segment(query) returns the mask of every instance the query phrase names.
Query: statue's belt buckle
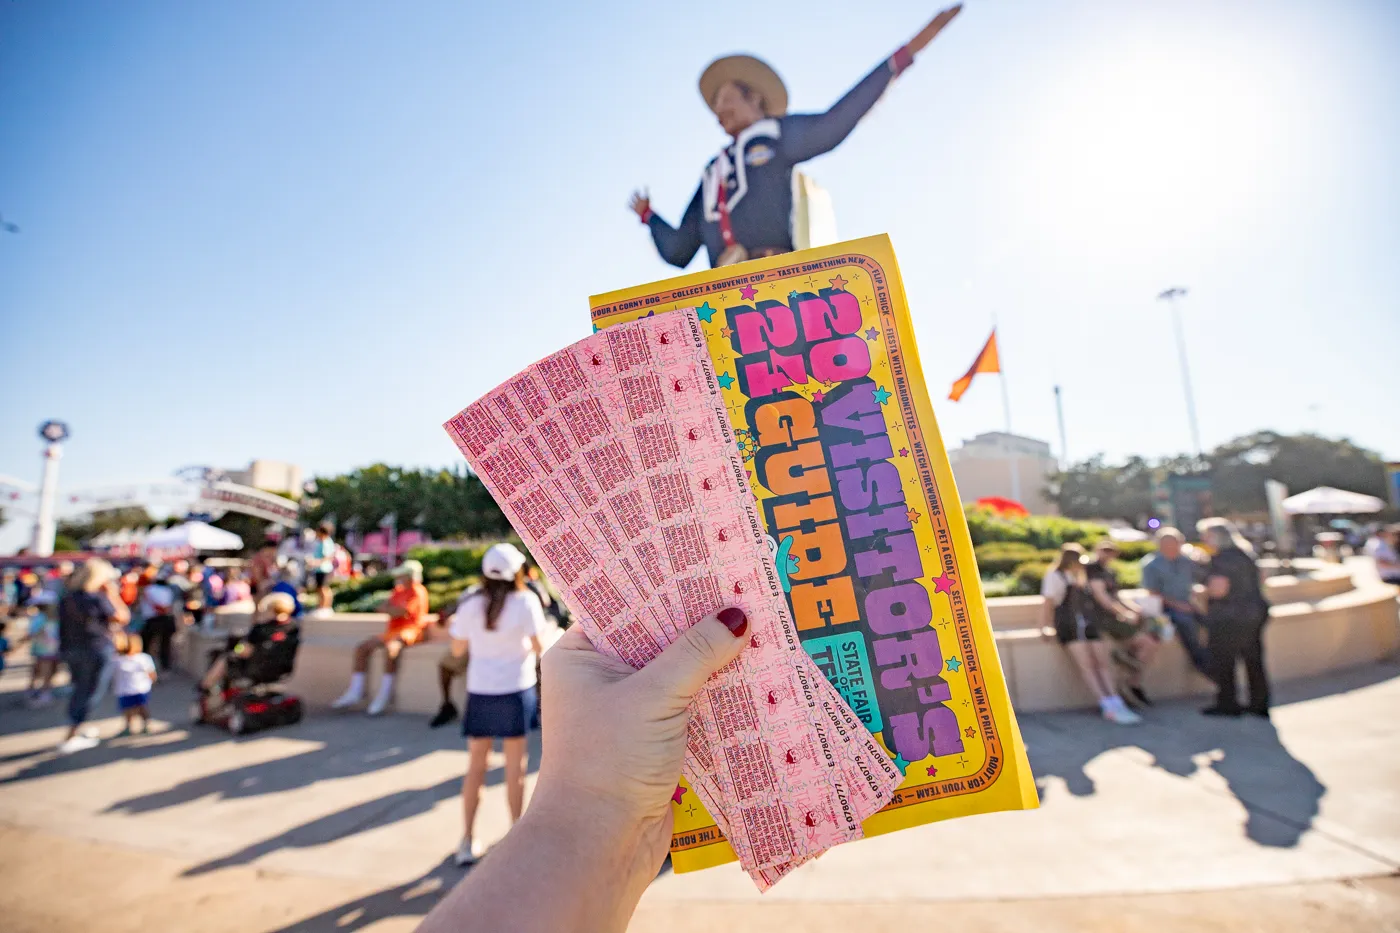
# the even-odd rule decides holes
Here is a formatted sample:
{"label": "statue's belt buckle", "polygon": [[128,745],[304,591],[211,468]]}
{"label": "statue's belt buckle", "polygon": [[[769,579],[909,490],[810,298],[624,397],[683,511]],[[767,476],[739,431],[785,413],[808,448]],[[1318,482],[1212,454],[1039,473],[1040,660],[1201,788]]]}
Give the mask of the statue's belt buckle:
{"label": "statue's belt buckle", "polygon": [[746,260],[750,257],[748,251],[742,244],[734,243],[723,250],[718,259],[716,265],[719,266],[725,266],[735,264]]}

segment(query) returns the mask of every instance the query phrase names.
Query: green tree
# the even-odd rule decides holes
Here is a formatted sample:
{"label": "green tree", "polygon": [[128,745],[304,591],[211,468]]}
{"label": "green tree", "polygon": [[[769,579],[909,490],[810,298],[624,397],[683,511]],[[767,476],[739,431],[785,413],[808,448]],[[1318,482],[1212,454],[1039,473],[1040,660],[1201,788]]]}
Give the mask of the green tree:
{"label": "green tree", "polygon": [[56,552],[70,552],[83,550],[82,544],[77,540],[57,532],[54,539],[53,550]]}
{"label": "green tree", "polygon": [[1140,456],[1130,457],[1123,465],[1109,465],[1102,455],[1097,455],[1053,476],[1048,490],[1063,515],[1072,518],[1120,519],[1137,521],[1152,510],[1151,490],[1154,465]]}
{"label": "green tree", "polygon": [[156,523],[154,519],[142,506],[136,506],[94,511],[81,519],[60,521],[57,525],[57,534],[85,546],[94,537],[106,531],[113,531],[125,528],[146,528]]}
{"label": "green tree", "polygon": [[1215,507],[1222,513],[1262,512],[1267,508],[1263,483],[1270,479],[1285,483],[1293,494],[1323,485],[1386,498],[1385,465],[1375,452],[1361,448],[1345,438],[1334,440],[1312,434],[1286,435],[1265,431],[1234,439],[1213,450],[1209,456]]}
{"label": "green tree", "polygon": [[391,513],[395,514],[400,530],[418,529],[437,539],[462,536],[483,537],[508,533],[509,525],[481,481],[467,469],[416,469],[375,464],[339,476],[315,478],[315,494],[305,503],[304,514],[312,524],[332,515],[341,529],[352,519],[362,532],[374,530]]}
{"label": "green tree", "polygon": [[1292,492],[1300,492],[1323,484],[1385,498],[1385,469],[1379,456],[1344,439],[1330,439],[1311,434],[1287,435],[1266,431],[1235,438],[1214,449],[1202,459],[1184,455],[1154,460],[1133,456],[1121,464],[1108,464],[1102,454],[1083,461],[1052,477],[1048,491],[1064,516],[1075,518],[1123,519],[1138,524],[1153,513],[1152,485],[1170,473],[1207,473],[1211,478],[1215,511],[1227,515],[1265,511],[1264,481],[1271,479],[1285,483]]}

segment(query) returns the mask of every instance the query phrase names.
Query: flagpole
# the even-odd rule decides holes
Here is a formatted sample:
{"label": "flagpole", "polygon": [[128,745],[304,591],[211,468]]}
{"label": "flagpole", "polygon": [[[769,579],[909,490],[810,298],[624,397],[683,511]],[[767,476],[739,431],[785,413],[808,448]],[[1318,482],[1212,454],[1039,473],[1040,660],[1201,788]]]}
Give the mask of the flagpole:
{"label": "flagpole", "polygon": [[[1012,436],[1012,426],[1009,401],[1009,396],[1005,374],[1004,354],[1000,340],[997,340],[998,366],[998,373],[1004,411],[1005,433]],[[1021,494],[1018,461],[1013,439],[1008,437],[1008,449],[1011,484],[1011,498],[1018,502],[1021,502]],[[997,323],[994,317],[993,338],[997,337]]]}
{"label": "flagpole", "polygon": [[1055,401],[1060,441],[1061,446],[1060,451],[1061,469],[1067,470],[1069,465],[1065,424],[1063,412],[1061,386],[1057,384],[1054,388]]}

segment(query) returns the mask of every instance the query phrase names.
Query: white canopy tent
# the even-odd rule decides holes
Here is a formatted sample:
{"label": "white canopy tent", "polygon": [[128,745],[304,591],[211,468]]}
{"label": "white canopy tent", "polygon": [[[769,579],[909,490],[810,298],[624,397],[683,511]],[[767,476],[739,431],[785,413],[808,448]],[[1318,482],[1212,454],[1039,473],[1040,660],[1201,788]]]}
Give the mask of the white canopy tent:
{"label": "white canopy tent", "polygon": [[240,536],[199,521],[191,521],[170,528],[153,531],[145,538],[144,547],[149,551],[217,551],[238,550],[244,546]]}
{"label": "white canopy tent", "polygon": [[1376,497],[1325,486],[1321,486],[1283,499],[1284,511],[1291,515],[1308,514],[1351,514],[1380,512],[1384,507],[1384,502]]}

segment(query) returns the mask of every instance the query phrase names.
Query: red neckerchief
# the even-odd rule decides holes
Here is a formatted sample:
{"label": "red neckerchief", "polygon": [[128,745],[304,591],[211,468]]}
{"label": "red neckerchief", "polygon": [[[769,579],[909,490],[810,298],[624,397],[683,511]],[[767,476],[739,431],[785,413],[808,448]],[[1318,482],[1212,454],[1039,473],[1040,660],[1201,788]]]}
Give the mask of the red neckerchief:
{"label": "red neckerchief", "polygon": [[737,242],[734,236],[730,215],[727,205],[727,178],[721,177],[718,182],[717,205],[720,233],[726,248],[734,246]]}

